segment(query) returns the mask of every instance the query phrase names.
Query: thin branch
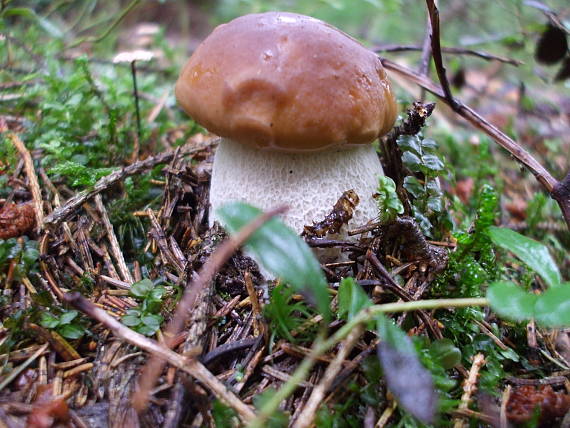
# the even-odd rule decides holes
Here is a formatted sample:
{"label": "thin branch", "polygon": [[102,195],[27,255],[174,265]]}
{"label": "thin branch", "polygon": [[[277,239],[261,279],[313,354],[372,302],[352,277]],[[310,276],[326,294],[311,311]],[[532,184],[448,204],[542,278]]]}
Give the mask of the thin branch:
{"label": "thin branch", "polygon": [[[40,228],[44,219],[43,204],[39,182],[34,167],[32,156],[20,138],[15,134],[10,132],[8,136],[14,146],[18,151],[21,157],[23,158],[25,171],[29,181],[29,184],[32,195],[36,220],[36,229]],[[6,127],[4,124],[0,124],[0,131],[4,131]]]}
{"label": "thin branch", "polygon": [[[471,125],[487,134],[525,166],[531,172],[532,172],[548,193],[551,193],[558,182],[534,157],[517,143],[467,105],[455,100],[457,105],[454,111],[460,116],[467,120]],[[382,58],[382,63],[386,69],[394,72],[424,88],[437,97],[447,102],[442,88],[430,79],[421,75],[409,68],[384,58]]]}
{"label": "thin branch", "polygon": [[128,268],[124,258],[123,252],[121,251],[119,243],[115,234],[113,226],[110,220],[106,209],[103,203],[101,195],[97,194],[95,197],[95,201],[97,209],[101,215],[102,220],[106,231],[107,237],[111,246],[111,251],[116,261],[123,280],[131,285],[134,281],[130,271]]}
{"label": "thin branch", "polygon": [[554,188],[552,192],[552,196],[558,203],[562,211],[563,216],[567,224],[570,225],[570,171],[564,179],[557,183]]}
{"label": "thin branch", "polygon": [[120,23],[142,0],[132,0],[119,14],[113,23],[101,34],[97,36],[93,36],[81,38],[68,46],[67,48],[73,48],[78,46],[86,42],[97,43],[105,39]]}
{"label": "thin branch", "polygon": [[64,300],[90,317],[101,323],[110,330],[118,337],[142,349],[182,370],[198,380],[203,384],[219,398],[235,410],[242,421],[247,423],[255,417],[253,411],[245,404],[199,362],[195,359],[180,355],[164,346],[132,330],[121,323],[78,293],[65,293]]}
{"label": "thin branch", "polygon": [[476,112],[453,97],[450,88],[442,58],[440,39],[439,12],[435,4],[435,0],[426,0],[432,29],[431,36],[432,53],[441,87],[437,85],[428,78],[405,67],[387,60],[382,60],[385,67],[389,70],[395,71],[442,99],[459,115],[492,138],[531,171],[547,191],[552,198],[556,200],[560,207],[568,227],[570,230],[570,173],[559,183],[533,156],[496,127],[491,124]]}
{"label": "thin branch", "polygon": [[[61,207],[55,210],[43,220],[43,226],[47,228],[53,227],[54,228],[64,221],[70,218],[79,207],[97,194],[107,189],[116,183],[130,176],[152,168],[156,165],[170,162],[176,152],[169,151],[132,164],[128,166],[115,171],[99,180],[91,189],[80,192],[70,199]],[[182,156],[192,154],[201,151],[211,144],[211,141],[203,144],[190,146],[184,146],[179,153]]]}
{"label": "thin branch", "polygon": [[445,98],[450,106],[455,109],[456,105],[456,102],[452,95],[448,79],[447,79],[445,66],[444,66],[442,57],[440,39],[440,31],[439,10],[435,4],[435,0],[426,0],[431,26],[431,32],[430,36],[431,40],[432,55],[436,68],[436,70]]}
{"label": "thin branch", "polygon": [[[271,218],[286,211],[288,207],[279,207],[260,215],[231,238],[223,243],[219,247],[206,262],[198,274],[186,288],[183,296],[177,306],[175,313],[164,334],[166,346],[170,348],[173,344],[173,340],[181,331],[195,302],[196,298],[207,284],[211,281],[222,266],[252,234]],[[163,360],[153,357],[146,365],[140,377],[139,389],[134,395],[132,399],[135,408],[140,411],[146,408],[149,394],[153,387],[164,366]]]}
{"label": "thin branch", "polygon": [[484,298],[465,298],[463,299],[438,299],[391,303],[371,306],[362,310],[333,334],[325,340],[318,337],[313,346],[310,353],[297,368],[290,378],[265,404],[260,410],[256,419],[250,424],[248,428],[259,428],[263,426],[264,421],[268,418],[284,399],[293,393],[299,383],[305,379],[317,359],[336,344],[344,340],[355,329],[374,319],[379,313],[409,312],[417,310],[423,310],[480,306],[488,306],[489,302]]}
{"label": "thin branch", "polygon": [[[525,63],[525,62],[514,59],[489,53],[487,52],[457,47],[440,47],[443,54],[475,56],[487,61],[496,61],[512,65],[517,67]],[[379,45],[371,48],[375,53],[418,51],[423,51],[422,46],[414,45],[406,45],[389,44],[385,45]]]}
{"label": "thin branch", "polygon": [[315,414],[324,397],[341,369],[344,361],[347,357],[360,337],[362,330],[362,326],[357,326],[342,344],[341,348],[325,372],[321,381],[313,390],[307,402],[292,428],[306,428],[312,425]]}
{"label": "thin branch", "polygon": [[[464,410],[468,409],[469,405],[474,394],[477,388],[477,382],[479,375],[480,369],[485,363],[485,359],[483,354],[479,353],[474,356],[471,368],[469,372],[468,378],[464,380],[463,388],[463,392],[460,405],[458,406],[458,410]],[[464,422],[462,418],[456,418],[454,425],[454,428],[461,428],[464,426]]]}

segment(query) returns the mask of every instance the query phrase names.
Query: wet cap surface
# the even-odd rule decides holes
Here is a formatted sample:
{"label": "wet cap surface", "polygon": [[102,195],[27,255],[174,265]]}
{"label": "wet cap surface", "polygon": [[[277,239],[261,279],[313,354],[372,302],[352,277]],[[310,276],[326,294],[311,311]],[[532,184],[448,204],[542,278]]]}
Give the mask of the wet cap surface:
{"label": "wet cap surface", "polygon": [[176,85],[176,95],[179,103],[190,116],[213,133],[256,148],[286,152],[316,151],[367,144],[390,130],[396,118],[396,104],[382,64],[375,54],[341,31],[317,19],[292,13],[270,12],[243,16],[220,26],[200,45],[185,66]]}

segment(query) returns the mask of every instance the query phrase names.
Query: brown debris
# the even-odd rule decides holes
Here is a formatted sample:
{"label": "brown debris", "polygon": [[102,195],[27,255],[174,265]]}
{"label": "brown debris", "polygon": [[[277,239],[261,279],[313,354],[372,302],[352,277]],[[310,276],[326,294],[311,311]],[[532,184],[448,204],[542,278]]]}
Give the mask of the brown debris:
{"label": "brown debris", "polygon": [[330,213],[325,216],[324,220],[313,224],[312,226],[305,225],[302,235],[309,238],[314,237],[323,237],[328,234],[334,234],[338,233],[343,225],[347,224],[350,219],[352,218],[355,207],[359,204],[359,198],[353,189],[344,192],[335,204]]}
{"label": "brown debris", "polygon": [[32,203],[14,204],[16,203],[6,203],[0,210],[0,239],[6,239],[18,237],[26,234],[34,229],[36,223],[34,207]]}
{"label": "brown debris", "polygon": [[507,406],[507,416],[510,421],[518,423],[522,423],[530,421],[538,410],[540,414],[539,422],[543,426],[551,426],[557,418],[564,416],[570,409],[570,396],[564,392],[555,392],[550,385],[542,385],[537,387],[530,385],[524,385],[513,388]]}

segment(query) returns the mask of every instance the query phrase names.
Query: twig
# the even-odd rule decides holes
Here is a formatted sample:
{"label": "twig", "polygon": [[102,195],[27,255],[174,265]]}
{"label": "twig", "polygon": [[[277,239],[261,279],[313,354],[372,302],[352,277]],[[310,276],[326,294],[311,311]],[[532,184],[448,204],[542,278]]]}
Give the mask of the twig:
{"label": "twig", "polygon": [[[222,244],[206,262],[192,282],[186,289],[182,298],[178,304],[174,315],[165,332],[166,344],[170,348],[172,340],[182,329],[196,298],[202,289],[210,282],[221,267],[244,242],[260,227],[271,218],[286,211],[287,207],[280,207],[262,214],[240,230],[237,234]],[[145,367],[140,377],[139,389],[132,398],[134,407],[140,411],[146,408],[149,394],[153,387],[164,365],[163,361],[157,358],[151,358]]]}
{"label": "twig", "polygon": [[104,311],[96,306],[80,294],[81,293],[65,293],[64,300],[90,317],[101,323],[111,330],[115,336],[120,338],[150,353],[154,356],[168,362],[179,369],[184,371],[198,380],[202,383],[219,398],[235,410],[242,421],[246,423],[255,417],[253,411],[228,389],[196,359],[185,357],[150,339],[134,331],[122,324]]}
{"label": "twig", "polygon": [[532,172],[551,197],[556,200],[560,207],[568,227],[570,230],[570,172],[560,183],[529,153],[516,142],[486,120],[475,111],[452,96],[443,64],[439,34],[439,13],[433,0],[426,0],[432,28],[432,51],[441,87],[436,84],[428,78],[406,67],[385,59],[381,59],[386,69],[393,71],[410,80],[443,100],[460,116],[467,120],[470,124],[484,132],[492,138],[527,168]]}
{"label": "twig", "polygon": [[138,141],[140,142],[142,140],[142,136],[141,119],[140,114],[139,99],[137,82],[136,71],[137,71],[136,66],[136,62],[134,59],[131,63],[131,70],[133,86],[133,94],[135,102],[136,121],[137,129]]}
{"label": "twig", "polygon": [[[368,259],[375,270],[385,281],[385,286],[390,289],[390,291],[396,295],[401,299],[405,301],[414,301],[413,297],[409,295],[409,293],[397,284],[387,270],[372,251],[368,251],[366,255],[367,261]],[[422,320],[424,324],[432,334],[432,336],[441,339],[441,333],[435,329],[430,317],[426,312],[420,310],[418,313],[418,318]]]}
{"label": "twig", "polygon": [[108,216],[107,211],[102,201],[102,196],[98,193],[95,197],[95,201],[97,209],[101,215],[102,220],[111,246],[111,251],[116,261],[123,280],[132,285],[134,281],[125,261],[112,225]]}
{"label": "twig", "polygon": [[262,310],[258,297],[257,293],[254,287],[250,272],[246,271],[244,274],[244,280],[252,308],[253,318],[253,323],[254,335],[258,336],[263,333],[263,334],[267,334],[265,327],[264,329]]}
{"label": "twig", "polygon": [[[10,132],[8,136],[12,143],[18,151],[24,162],[24,167],[28,178],[34,204],[34,208],[36,220],[36,227],[38,231],[42,226],[44,217],[43,210],[43,205],[40,187],[37,176],[34,169],[33,160],[30,153],[25,146],[21,139],[15,134]],[[6,126],[0,123],[0,131],[4,131]]]}
{"label": "twig", "polygon": [[262,427],[264,422],[277,408],[281,402],[293,392],[300,381],[304,380],[317,359],[331,348],[337,343],[345,339],[354,329],[375,318],[376,314],[385,313],[408,312],[419,310],[423,310],[447,308],[453,308],[477,306],[486,306],[490,303],[484,298],[468,298],[464,299],[439,299],[391,303],[380,305],[374,305],[362,310],[331,336],[324,341],[319,337],[315,340],[309,356],[301,363],[290,378],[271,398],[260,410],[256,419],[250,423],[249,428]]}
{"label": "twig", "polygon": [[507,407],[511,394],[512,389],[511,385],[507,385],[502,395],[501,400],[500,412],[499,425],[500,428],[506,428],[510,425],[508,423],[507,412]]}
{"label": "twig", "polygon": [[[485,360],[483,354],[479,353],[473,357],[473,362],[467,379],[465,379],[463,387],[463,392],[460,403],[458,407],[459,410],[463,410],[468,409],[471,398],[473,394],[476,390],[477,381],[480,369],[485,363]],[[454,428],[462,428],[464,425],[464,420],[461,418],[457,418],[455,421]]]}
{"label": "twig", "polygon": [[388,406],[385,409],[381,416],[378,420],[375,425],[375,428],[383,428],[387,423],[397,407],[397,402],[394,398],[390,399]]}
{"label": "twig", "polygon": [[455,109],[456,107],[456,102],[452,95],[449,83],[446,74],[446,70],[443,63],[440,40],[440,30],[439,11],[435,4],[435,0],[426,0],[431,27],[431,32],[430,36],[431,40],[431,46],[432,54],[438,76],[445,98],[450,106]]}
{"label": "twig", "polygon": [[[88,200],[118,182],[129,176],[137,174],[142,171],[150,169],[156,165],[170,162],[174,155],[174,151],[170,151],[151,157],[115,171],[99,180],[91,189],[80,192],[69,200],[61,207],[55,210],[43,220],[44,227],[55,227],[72,216],[75,211]],[[183,147],[179,152],[181,156],[192,154],[202,150],[209,146],[212,142],[211,141],[196,146],[188,147]]]}
{"label": "twig", "polygon": [[396,189],[401,201],[403,202],[406,214],[410,216],[412,210],[408,195],[403,186],[405,173],[405,170],[402,159],[402,152],[397,143],[400,136],[407,135],[417,135],[425,125],[426,120],[430,117],[435,107],[435,103],[430,103],[414,102],[412,106],[407,109],[407,118],[399,125],[395,127],[386,137],[381,140],[383,159],[383,165],[386,175],[393,179],[396,185]]}
{"label": "twig", "polygon": [[46,343],[43,345],[21,365],[17,367],[12,369],[10,373],[0,384],[0,391],[5,387],[11,383],[18,375],[22,373],[25,368],[27,367],[45,351],[49,345],[49,343]]}
{"label": "twig", "polygon": [[92,37],[85,37],[78,40],[67,47],[69,48],[73,48],[78,46],[86,42],[90,42],[95,43],[99,42],[103,40],[114,30],[130,11],[134,9],[142,0],[132,0],[117,17],[115,20],[103,33],[98,36]]}
{"label": "twig", "polygon": [[264,426],[267,420],[275,411],[283,400],[288,397],[307,376],[316,361],[317,356],[326,351],[326,349],[321,352],[324,343],[329,342],[324,340],[320,334],[314,342],[311,352],[301,363],[285,384],[269,399],[265,403],[260,410],[257,416],[257,418],[250,423],[249,428],[260,428]]}
{"label": "twig", "polygon": [[322,379],[319,383],[313,390],[310,397],[293,427],[296,428],[304,428],[309,427],[312,423],[319,405],[321,404],[324,396],[339,372],[342,368],[342,364],[352,349],[362,333],[362,326],[359,326],[353,330],[342,344],[338,353],[325,372]]}
{"label": "twig", "polygon": [[[498,144],[510,153],[513,157],[527,168],[536,178],[543,187],[558,203],[561,209],[568,227],[570,230],[570,174],[565,177],[560,183],[527,151],[503,132],[489,122],[474,110],[456,99],[456,106],[454,111],[476,128],[480,130],[489,136]],[[404,66],[383,58],[382,62],[385,68],[398,74],[424,88],[447,103],[442,88],[431,80]]]}
{"label": "twig", "polygon": [[234,342],[226,343],[217,347],[205,355],[201,359],[202,363],[207,366],[219,358],[226,354],[230,353],[234,353],[240,350],[249,348],[253,346],[259,342],[260,337],[253,337],[239,340]]}
{"label": "twig", "polygon": [[[457,102],[459,104],[455,112],[465,119],[474,126],[488,135],[492,138],[512,155],[536,176],[538,180],[550,194],[558,182],[536,159],[516,142],[509,137],[496,127],[490,123],[467,105]],[[382,62],[386,69],[393,71],[427,90],[439,98],[445,100],[445,95],[441,87],[430,79],[420,75],[412,69],[383,58]]]}
{"label": "twig", "polygon": [[[495,60],[496,61],[512,65],[517,67],[525,63],[518,60],[497,55],[482,51],[456,47],[441,47],[441,51],[446,54],[463,55],[475,56],[484,60],[491,61]],[[414,45],[398,45],[395,44],[391,45],[380,45],[371,48],[376,53],[416,51],[423,51],[422,46]]]}

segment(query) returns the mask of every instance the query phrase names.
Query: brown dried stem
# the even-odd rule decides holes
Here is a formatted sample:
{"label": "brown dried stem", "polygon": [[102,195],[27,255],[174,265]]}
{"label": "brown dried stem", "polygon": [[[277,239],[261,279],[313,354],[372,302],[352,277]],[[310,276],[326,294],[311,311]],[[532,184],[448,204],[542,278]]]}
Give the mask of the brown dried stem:
{"label": "brown dried stem", "polygon": [[[164,334],[166,346],[170,348],[174,339],[181,331],[195,302],[196,298],[207,284],[212,280],[221,267],[246,240],[258,229],[271,218],[286,211],[287,207],[278,207],[259,216],[243,228],[233,237],[223,243],[206,262],[192,282],[186,289],[183,296],[176,309],[175,313]],[[164,365],[164,361],[153,356],[145,367],[140,377],[139,389],[132,398],[134,406],[139,412],[146,408],[149,395]]]}
{"label": "brown dried stem", "polygon": [[446,70],[443,63],[440,40],[440,29],[439,10],[435,4],[435,0],[426,0],[426,2],[429,14],[429,18],[431,29],[430,33],[432,56],[436,67],[436,71],[447,103],[454,109],[456,108],[456,101],[453,97],[446,74]]}
{"label": "brown dried stem", "polygon": [[[169,151],[132,164],[126,167],[120,169],[100,179],[91,189],[80,192],[69,200],[61,207],[55,210],[43,220],[43,227],[55,227],[72,216],[77,209],[88,200],[105,190],[116,183],[131,175],[135,175],[156,165],[170,162],[175,155],[175,151]],[[178,153],[182,156],[199,152],[209,146],[212,142],[202,144],[182,147]]]}
{"label": "brown dried stem", "polygon": [[[34,169],[33,160],[31,155],[20,138],[15,133],[9,133],[8,136],[12,143],[18,151],[24,162],[24,167],[28,178],[34,204],[34,208],[36,220],[36,226],[39,230],[41,226],[44,218],[42,197],[38,179]],[[4,125],[0,124],[0,128],[5,129]]]}
{"label": "brown dried stem", "polygon": [[[460,410],[464,410],[468,408],[471,398],[477,387],[477,381],[481,367],[485,364],[485,359],[483,354],[479,353],[473,357],[473,362],[467,379],[465,379],[463,387],[463,393],[461,398],[461,402],[458,408]],[[464,422],[462,418],[457,418],[454,425],[454,428],[460,428],[464,426]]]}
{"label": "brown dried stem", "polygon": [[425,76],[410,69],[388,60],[382,60],[385,67],[389,70],[393,71],[410,80],[443,100],[459,115],[468,121],[471,125],[484,132],[492,138],[532,172],[551,197],[558,202],[567,225],[570,230],[570,173],[560,182],[555,179],[534,157],[517,143],[496,127],[490,123],[472,109],[453,97],[450,88],[442,58],[442,51],[440,40],[439,12],[433,0],[426,0],[432,31],[431,30],[432,53],[441,87]]}
{"label": "brown dried stem", "polygon": [[341,344],[341,348],[325,372],[322,379],[319,383],[313,390],[307,402],[293,427],[296,428],[305,428],[311,426],[316,412],[326,393],[330,388],[342,367],[343,363],[359,338],[363,329],[361,325],[353,329],[345,341]]}
{"label": "brown dried stem", "polygon": [[144,350],[182,370],[198,380],[203,384],[219,398],[235,410],[242,421],[247,423],[255,417],[253,411],[228,389],[210,372],[199,362],[195,359],[183,356],[152,340],[134,331],[122,324],[114,318],[85,298],[79,292],[65,294],[64,300],[90,317],[101,323],[111,330],[115,336],[120,338]]}
{"label": "brown dried stem", "polygon": [[131,284],[134,282],[131,273],[128,268],[118,242],[116,235],[115,235],[113,226],[110,221],[107,211],[103,203],[101,195],[97,194],[95,197],[95,201],[97,209],[101,215],[102,220],[111,246],[111,252],[116,261],[123,280]]}
{"label": "brown dried stem", "polygon": [[[519,67],[517,66],[524,64],[523,62],[518,60],[493,54],[487,52],[457,47],[441,47],[442,53],[456,55],[466,55],[473,56],[488,61],[496,61]],[[371,48],[375,53],[395,52],[423,51],[423,47],[416,45],[409,45],[388,44],[384,45],[379,45]]]}
{"label": "brown dried stem", "polygon": [[[455,107],[451,106],[457,114],[466,120],[473,126],[488,135],[498,144],[510,153],[513,157],[527,168],[536,178],[553,199],[557,201],[561,209],[568,227],[570,229],[570,176],[559,182],[527,151],[516,142],[499,129],[490,123],[478,113],[468,106],[455,99]],[[409,68],[384,58],[383,57],[382,62],[385,68],[396,73],[420,86],[424,88],[437,97],[447,102],[442,88],[430,79],[420,74]]]}

